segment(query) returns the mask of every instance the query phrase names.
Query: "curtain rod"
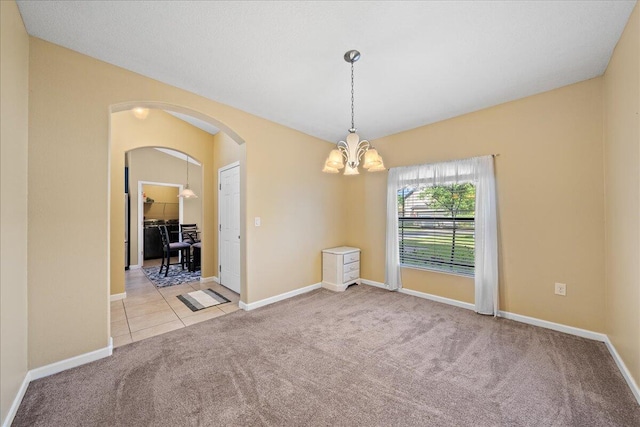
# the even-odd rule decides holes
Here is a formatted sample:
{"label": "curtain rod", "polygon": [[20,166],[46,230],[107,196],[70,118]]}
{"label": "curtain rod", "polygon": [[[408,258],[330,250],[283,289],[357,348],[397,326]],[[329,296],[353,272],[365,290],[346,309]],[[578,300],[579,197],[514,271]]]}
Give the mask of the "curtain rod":
{"label": "curtain rod", "polygon": [[[484,156],[492,156],[495,160],[495,158],[500,156],[502,154],[498,153],[492,153]],[[395,167],[391,167],[387,169],[387,171],[393,169],[397,168]],[[417,166],[415,165],[409,165],[407,166],[398,166],[400,167]],[[447,161],[443,161],[445,162],[456,161],[454,160],[449,160]],[[475,156],[478,157],[483,157],[481,156]]]}

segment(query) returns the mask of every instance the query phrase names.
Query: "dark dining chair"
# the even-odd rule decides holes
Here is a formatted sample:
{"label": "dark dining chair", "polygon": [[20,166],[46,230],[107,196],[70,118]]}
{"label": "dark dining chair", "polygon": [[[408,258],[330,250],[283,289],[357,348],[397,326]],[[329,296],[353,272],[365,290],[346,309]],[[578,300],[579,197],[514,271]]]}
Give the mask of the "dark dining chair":
{"label": "dark dining chair", "polygon": [[191,256],[189,260],[189,271],[195,271],[200,269],[201,247],[201,242],[198,236],[197,224],[180,224],[180,229],[182,237],[182,241],[190,244],[192,249],[191,251]]}
{"label": "dark dining chair", "polygon": [[180,224],[180,230],[182,237],[182,241],[188,243],[192,245],[200,242],[198,235],[197,224]]}
{"label": "dark dining chair", "polygon": [[[161,235],[163,247],[163,256],[162,263],[159,274],[162,274],[163,268],[165,268],[165,272],[164,276],[167,277],[170,265],[176,265],[181,264],[183,271],[186,262],[188,266],[190,258],[190,251],[191,245],[186,242],[170,242],[169,234],[166,225],[159,225],[158,228]],[[177,251],[181,253],[181,259],[179,263],[170,264],[171,252],[175,252]]]}

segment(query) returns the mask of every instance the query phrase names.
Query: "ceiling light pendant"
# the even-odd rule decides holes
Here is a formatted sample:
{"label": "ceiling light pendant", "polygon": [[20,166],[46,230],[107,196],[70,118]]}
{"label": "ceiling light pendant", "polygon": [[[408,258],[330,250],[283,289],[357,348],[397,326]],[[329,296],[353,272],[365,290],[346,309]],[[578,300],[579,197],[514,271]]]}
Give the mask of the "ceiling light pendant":
{"label": "ceiling light pendant", "polygon": [[364,155],[363,168],[370,172],[383,171],[387,169],[384,166],[382,158],[367,140],[361,140],[356,131],[354,117],[354,64],[360,57],[360,53],[356,50],[350,50],[344,54],[344,60],[351,64],[351,127],[347,136],[346,141],[340,141],[335,145],[338,147],[332,150],[325,162],[323,172],[328,173],[338,173],[340,169],[345,168],[344,175],[359,175],[358,167]]}
{"label": "ceiling light pendant", "polygon": [[187,181],[185,186],[183,190],[179,193],[178,197],[183,198],[198,198],[198,196],[190,189],[189,184],[189,157],[188,155],[186,159],[187,167]]}

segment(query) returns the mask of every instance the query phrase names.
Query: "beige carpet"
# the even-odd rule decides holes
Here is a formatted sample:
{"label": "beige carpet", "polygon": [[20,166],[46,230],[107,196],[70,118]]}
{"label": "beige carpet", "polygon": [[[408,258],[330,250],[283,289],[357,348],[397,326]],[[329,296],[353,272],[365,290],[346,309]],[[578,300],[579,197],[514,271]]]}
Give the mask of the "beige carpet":
{"label": "beige carpet", "polygon": [[640,409],[604,344],[502,319],[496,319],[449,306],[361,285],[339,294],[322,289],[250,312],[238,312],[116,349],[111,357],[31,383],[15,419],[14,426],[206,426],[210,425],[327,426],[640,426]]}

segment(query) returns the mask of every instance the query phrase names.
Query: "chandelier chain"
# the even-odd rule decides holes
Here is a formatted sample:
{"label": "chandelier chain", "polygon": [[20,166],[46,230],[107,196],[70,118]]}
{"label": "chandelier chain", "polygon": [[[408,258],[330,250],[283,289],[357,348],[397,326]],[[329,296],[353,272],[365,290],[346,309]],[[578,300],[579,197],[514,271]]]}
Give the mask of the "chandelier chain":
{"label": "chandelier chain", "polygon": [[354,64],[355,63],[351,62],[351,128],[355,130],[354,119]]}

